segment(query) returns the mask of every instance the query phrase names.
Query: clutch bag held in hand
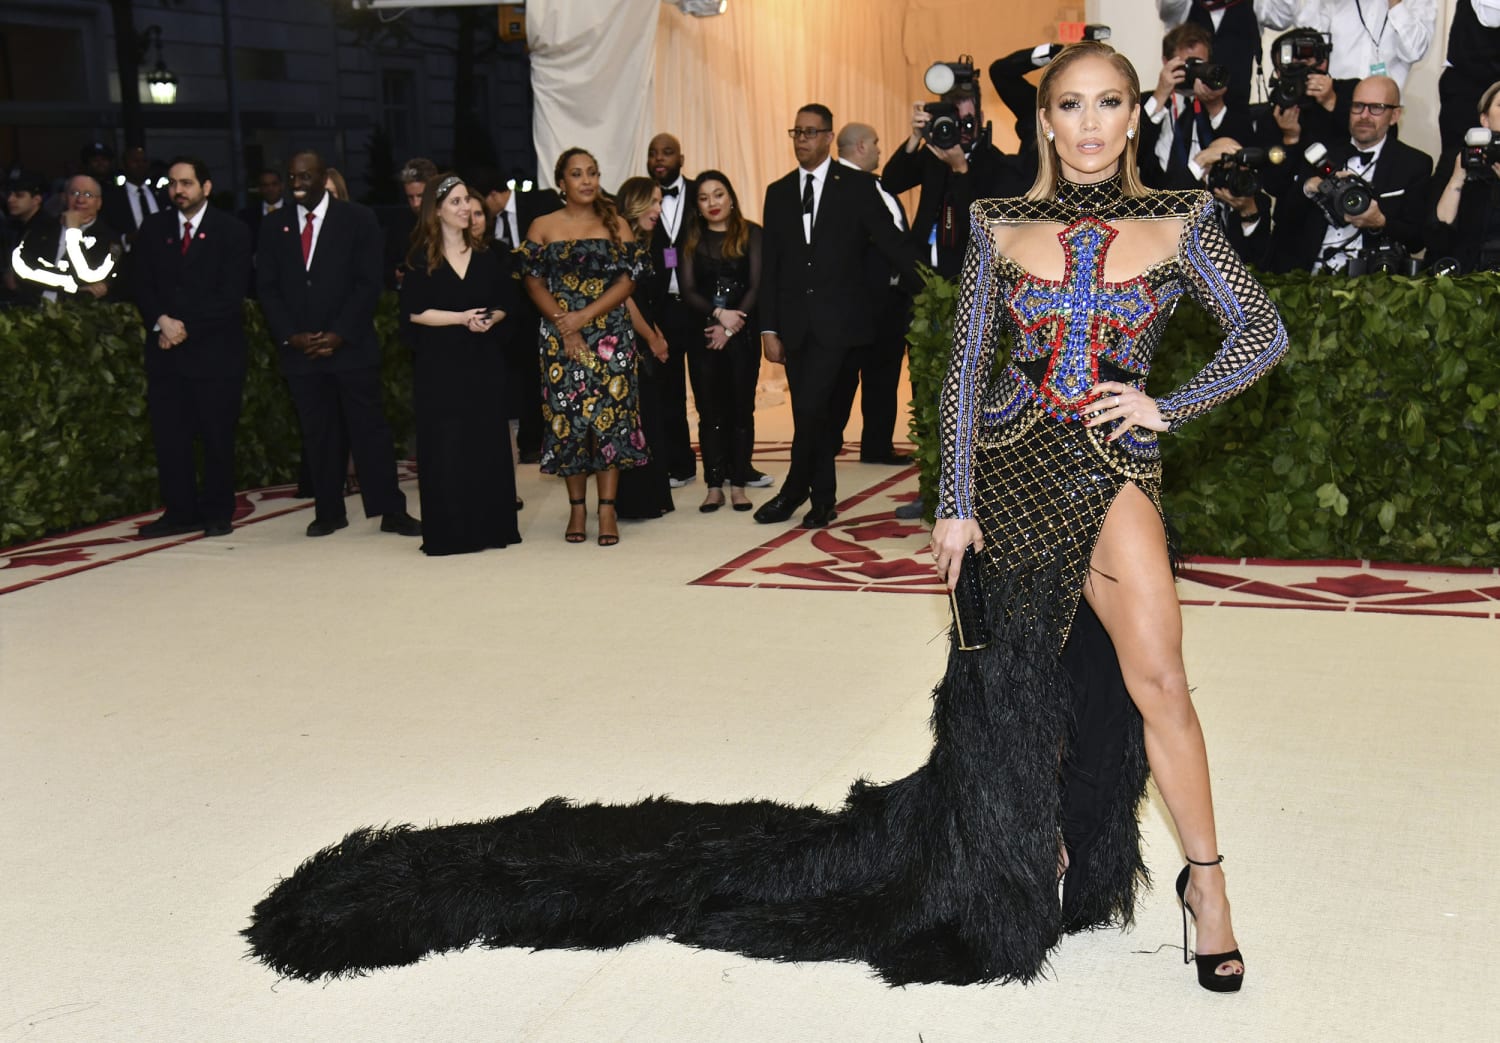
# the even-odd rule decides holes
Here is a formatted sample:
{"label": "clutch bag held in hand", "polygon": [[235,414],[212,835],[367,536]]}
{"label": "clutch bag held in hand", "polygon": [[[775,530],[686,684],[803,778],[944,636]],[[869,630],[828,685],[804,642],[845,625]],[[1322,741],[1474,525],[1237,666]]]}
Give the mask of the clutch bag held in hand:
{"label": "clutch bag held in hand", "polygon": [[980,556],[972,544],[964,550],[957,582],[949,595],[960,650],[971,651],[986,648],[990,639],[985,587],[980,572]]}

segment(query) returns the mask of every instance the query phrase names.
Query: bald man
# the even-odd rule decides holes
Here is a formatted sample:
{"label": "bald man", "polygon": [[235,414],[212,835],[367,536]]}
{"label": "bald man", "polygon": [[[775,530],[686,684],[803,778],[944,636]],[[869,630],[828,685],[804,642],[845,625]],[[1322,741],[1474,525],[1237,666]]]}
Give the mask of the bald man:
{"label": "bald man", "polygon": [[1330,214],[1313,202],[1323,178],[1304,168],[1296,173],[1291,183],[1279,193],[1273,234],[1272,267],[1278,271],[1345,271],[1362,250],[1393,242],[1413,254],[1422,249],[1428,183],[1433,167],[1431,156],[1396,139],[1392,132],[1402,112],[1400,89],[1394,80],[1386,76],[1372,76],[1358,82],[1353,91],[1349,119],[1349,139],[1328,143],[1327,162],[1335,177],[1355,174],[1371,185],[1375,197],[1368,209],[1356,215]]}
{"label": "bald man", "polygon": [[682,265],[681,246],[695,217],[696,186],[683,175],[684,155],[680,141],[670,133],[659,133],[648,143],[647,172],[662,189],[662,213],[651,237],[652,260],[657,272],[666,277],[668,295],[662,311],[661,326],[668,343],[669,358],[658,370],[662,396],[663,430],[667,443],[660,448],[673,487],[682,487],[695,479],[697,462],[691,443],[686,407],[686,350],[689,345],[703,342],[702,322],[682,300],[678,269]]}
{"label": "bald man", "polygon": [[[898,387],[910,321],[911,295],[899,285],[896,271],[872,244],[866,250],[865,264],[869,274],[870,298],[876,311],[876,337],[860,361],[859,371],[862,424],[860,440],[860,462],[893,465],[911,464],[911,456],[896,453],[893,443],[898,405]],[[837,162],[875,176],[879,193],[896,228],[904,235],[910,233],[906,212],[898,199],[879,185],[880,145],[877,131],[870,124],[848,123],[836,134]],[[836,402],[835,424],[841,431],[847,424],[853,400]]]}

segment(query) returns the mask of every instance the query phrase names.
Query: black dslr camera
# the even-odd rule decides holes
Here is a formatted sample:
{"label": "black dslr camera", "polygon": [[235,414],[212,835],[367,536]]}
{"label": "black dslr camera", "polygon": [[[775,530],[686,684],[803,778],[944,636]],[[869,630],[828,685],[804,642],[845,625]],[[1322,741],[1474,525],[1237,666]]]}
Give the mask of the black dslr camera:
{"label": "black dslr camera", "polygon": [[1272,62],[1275,73],[1267,85],[1268,98],[1275,107],[1286,110],[1297,106],[1305,96],[1308,76],[1327,60],[1331,54],[1331,41],[1327,35],[1314,29],[1298,27],[1291,30],[1276,38],[1271,45]]}
{"label": "black dslr camera", "polygon": [[1184,69],[1184,78],[1175,90],[1185,94],[1193,93],[1195,84],[1201,81],[1208,90],[1221,90],[1228,86],[1229,72],[1225,66],[1195,57],[1190,57],[1185,60]]}
{"label": "black dslr camera", "polygon": [[956,62],[938,62],[928,68],[923,81],[930,92],[947,97],[953,92],[968,94],[975,99],[976,115],[961,116],[955,103],[942,101],[923,104],[923,109],[932,117],[922,129],[922,137],[937,149],[950,149],[966,141],[987,145],[990,129],[987,123],[981,130],[977,116],[979,91],[977,75],[972,56],[962,54]]}
{"label": "black dslr camera", "polygon": [[1500,139],[1489,128],[1477,127],[1467,131],[1464,138],[1462,166],[1465,170],[1483,170],[1500,161]]}
{"label": "black dslr camera", "polygon": [[1379,273],[1415,276],[1420,270],[1420,262],[1412,259],[1406,249],[1401,243],[1381,237],[1349,259],[1345,272],[1348,276],[1357,276],[1374,273]]}
{"label": "black dslr camera", "polygon": [[1245,197],[1253,196],[1261,190],[1262,184],[1259,171],[1269,165],[1278,165],[1284,161],[1285,153],[1279,146],[1268,149],[1252,147],[1223,155],[1207,172],[1206,185],[1210,190],[1222,188],[1234,196]]}
{"label": "black dslr camera", "polygon": [[1312,200],[1322,211],[1331,225],[1341,227],[1347,223],[1346,219],[1367,212],[1375,196],[1374,188],[1365,179],[1351,172],[1342,177],[1335,177],[1333,164],[1327,161],[1327,148],[1320,144],[1312,144],[1304,153],[1304,157],[1322,179]]}

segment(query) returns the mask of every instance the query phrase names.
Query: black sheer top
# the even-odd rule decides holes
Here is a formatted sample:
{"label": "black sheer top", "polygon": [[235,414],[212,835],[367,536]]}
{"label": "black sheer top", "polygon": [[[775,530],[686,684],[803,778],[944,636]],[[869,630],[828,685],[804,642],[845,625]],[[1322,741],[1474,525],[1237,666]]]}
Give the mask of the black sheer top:
{"label": "black sheer top", "polygon": [[711,317],[714,309],[724,307],[754,314],[758,300],[762,255],[762,227],[750,221],[747,253],[737,258],[726,258],[723,254],[725,234],[702,228],[697,246],[689,262],[678,271],[683,300],[709,323],[717,321]]}

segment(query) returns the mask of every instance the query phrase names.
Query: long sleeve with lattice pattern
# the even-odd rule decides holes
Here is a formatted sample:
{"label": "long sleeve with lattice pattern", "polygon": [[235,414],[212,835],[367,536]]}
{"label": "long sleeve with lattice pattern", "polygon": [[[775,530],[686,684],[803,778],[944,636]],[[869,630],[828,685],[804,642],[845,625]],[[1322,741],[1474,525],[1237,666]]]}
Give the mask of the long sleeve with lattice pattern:
{"label": "long sleeve with lattice pattern", "polygon": [[1287,351],[1288,338],[1277,309],[1228,242],[1215,218],[1213,198],[1205,194],[1203,203],[1184,228],[1179,244],[1179,264],[1185,284],[1197,301],[1217,319],[1225,335],[1215,355],[1204,368],[1182,386],[1156,400],[1157,408],[1173,430],[1245,390],[1268,372]]}
{"label": "long sleeve with lattice pattern", "polygon": [[941,459],[942,465],[936,516],[942,518],[974,518],[972,498],[973,440],[978,418],[993,369],[995,347],[995,311],[999,294],[999,275],[994,264],[993,240],[988,223],[971,210],[971,234],[962,271],[954,327],[953,347],[940,398]]}

